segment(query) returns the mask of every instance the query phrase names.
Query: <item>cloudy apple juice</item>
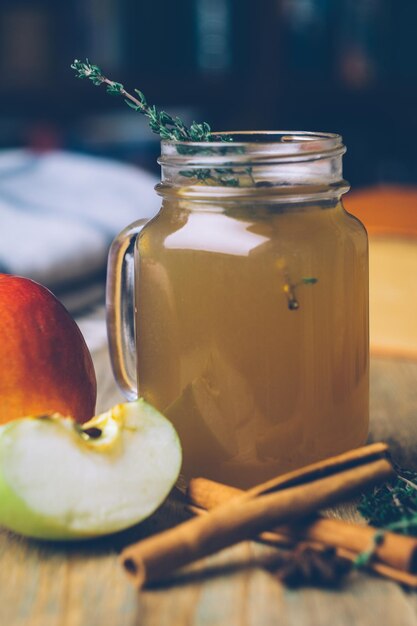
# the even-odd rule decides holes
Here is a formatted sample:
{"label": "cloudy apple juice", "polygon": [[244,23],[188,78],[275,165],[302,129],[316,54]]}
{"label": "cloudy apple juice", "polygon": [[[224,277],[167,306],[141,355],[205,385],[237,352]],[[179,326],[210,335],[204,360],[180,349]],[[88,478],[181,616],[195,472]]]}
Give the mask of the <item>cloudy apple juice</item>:
{"label": "cloudy apple juice", "polygon": [[361,224],[344,210],[338,198],[315,199],[313,187],[304,196],[286,200],[277,192],[275,198],[232,201],[203,201],[166,195],[161,212],[142,232],[137,241],[136,274],[137,313],[136,318],[139,393],[171,419],[180,434],[184,456],[183,471],[187,477],[200,475],[245,488],[272,476],[359,445],[365,442],[368,426],[368,287],[366,234]]}

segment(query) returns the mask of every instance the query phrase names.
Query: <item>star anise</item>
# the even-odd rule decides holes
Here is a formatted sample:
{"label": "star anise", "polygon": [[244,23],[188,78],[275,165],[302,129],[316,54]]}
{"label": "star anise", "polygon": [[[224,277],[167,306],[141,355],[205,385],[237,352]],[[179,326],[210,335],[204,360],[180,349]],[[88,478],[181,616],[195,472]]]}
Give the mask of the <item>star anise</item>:
{"label": "star anise", "polygon": [[348,559],[338,556],[335,549],[330,547],[322,550],[317,550],[310,547],[303,546],[295,549],[284,563],[279,566],[275,573],[278,579],[287,586],[293,588],[308,585],[332,588],[337,587],[341,584],[352,569],[352,564]]}

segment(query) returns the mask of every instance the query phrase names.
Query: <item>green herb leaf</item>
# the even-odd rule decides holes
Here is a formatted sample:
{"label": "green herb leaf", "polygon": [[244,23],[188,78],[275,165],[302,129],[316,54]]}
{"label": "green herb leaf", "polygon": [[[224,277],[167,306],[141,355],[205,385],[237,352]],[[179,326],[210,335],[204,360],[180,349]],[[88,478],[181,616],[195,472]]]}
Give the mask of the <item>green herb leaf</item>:
{"label": "green herb leaf", "polygon": [[363,495],[357,509],[368,521],[372,525],[397,532],[413,535],[417,535],[417,473],[407,470],[399,468],[398,473],[396,478],[379,486],[374,488],[369,494]]}
{"label": "green herb leaf", "polygon": [[147,105],[147,101],[145,96],[142,91],[138,90],[140,89],[134,89],[135,92],[139,97],[140,102],[145,106]]}

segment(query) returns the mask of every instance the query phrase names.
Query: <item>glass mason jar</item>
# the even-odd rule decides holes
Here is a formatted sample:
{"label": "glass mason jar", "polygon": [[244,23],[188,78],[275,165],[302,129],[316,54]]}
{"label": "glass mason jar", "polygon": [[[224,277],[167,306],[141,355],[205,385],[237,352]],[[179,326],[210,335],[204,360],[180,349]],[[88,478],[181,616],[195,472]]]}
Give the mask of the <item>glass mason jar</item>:
{"label": "glass mason jar", "polygon": [[366,231],[360,222],[344,210],[340,197],[349,189],[342,177],[342,156],[345,151],[340,135],[302,132],[242,132],[207,143],[162,142],[162,181],[155,189],[162,197],[162,207],[155,219],[130,225],[114,242],[109,257],[108,284],[108,325],[112,362],[117,381],[130,400],[139,394],[171,419],[180,436],[184,454],[183,471],[186,477],[200,475],[244,488],[278,474],[363,444],[368,433],[369,391],[368,368],[368,256]]}

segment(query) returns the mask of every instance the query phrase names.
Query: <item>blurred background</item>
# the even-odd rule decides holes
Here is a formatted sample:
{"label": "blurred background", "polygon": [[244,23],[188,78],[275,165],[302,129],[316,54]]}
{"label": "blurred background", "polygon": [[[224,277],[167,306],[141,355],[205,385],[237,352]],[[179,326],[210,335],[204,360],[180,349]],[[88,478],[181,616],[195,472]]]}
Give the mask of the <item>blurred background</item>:
{"label": "blurred background", "polygon": [[349,149],[345,162],[346,177],[355,187],[378,182],[413,182],[417,180],[417,4],[416,0],[197,0],[159,0],[155,3],[136,0],[0,0],[0,147],[29,146],[39,151],[57,147],[115,157],[157,171],[158,138],[150,133],[143,119],[128,109],[120,99],[112,98],[85,81],[76,80],[69,67],[74,57],[97,63],[109,77],[144,91],[150,101],[186,118],[210,121],[214,129],[300,129],[341,132]]}

